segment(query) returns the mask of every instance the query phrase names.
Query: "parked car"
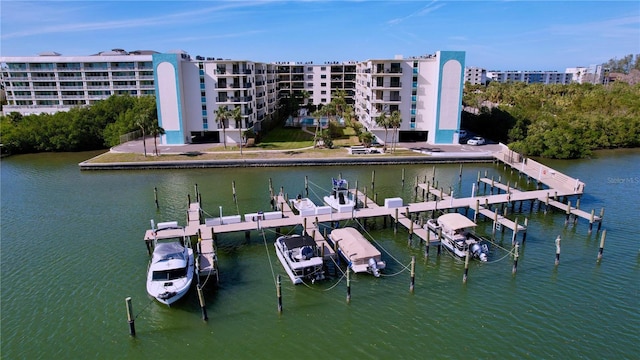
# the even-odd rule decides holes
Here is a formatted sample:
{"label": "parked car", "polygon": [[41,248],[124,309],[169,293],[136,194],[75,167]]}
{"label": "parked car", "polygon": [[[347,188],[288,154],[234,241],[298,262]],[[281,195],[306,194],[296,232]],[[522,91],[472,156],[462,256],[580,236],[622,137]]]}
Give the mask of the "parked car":
{"label": "parked car", "polygon": [[484,138],[477,136],[475,136],[467,141],[467,144],[476,146],[479,145],[484,145],[486,142]]}
{"label": "parked car", "polygon": [[467,138],[468,136],[468,132],[466,130],[462,129],[460,129],[459,132],[459,138],[462,139]]}

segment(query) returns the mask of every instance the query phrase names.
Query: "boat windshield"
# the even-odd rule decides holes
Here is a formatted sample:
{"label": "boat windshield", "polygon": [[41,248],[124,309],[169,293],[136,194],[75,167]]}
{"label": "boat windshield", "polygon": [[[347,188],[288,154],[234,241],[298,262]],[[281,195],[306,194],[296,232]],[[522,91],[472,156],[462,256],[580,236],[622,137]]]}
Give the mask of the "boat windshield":
{"label": "boat windshield", "polygon": [[154,257],[156,261],[161,261],[165,260],[178,259],[186,260],[184,251],[184,247],[178,242],[158,242],[154,250]]}
{"label": "boat windshield", "polygon": [[173,280],[186,277],[187,273],[187,267],[183,267],[185,268],[171,269],[163,271],[153,271],[152,281],[160,281]]}

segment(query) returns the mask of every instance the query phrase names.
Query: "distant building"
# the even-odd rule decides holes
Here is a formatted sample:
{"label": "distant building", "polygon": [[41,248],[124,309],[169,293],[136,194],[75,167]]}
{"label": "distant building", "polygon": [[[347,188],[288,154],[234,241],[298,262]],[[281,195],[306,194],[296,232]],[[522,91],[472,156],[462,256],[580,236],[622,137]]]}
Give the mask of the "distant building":
{"label": "distant building", "polygon": [[464,82],[473,85],[483,85],[487,83],[487,74],[486,69],[475,67],[465,67],[465,73]]}
{"label": "distant building", "polygon": [[540,83],[541,84],[568,84],[572,82],[573,74],[567,73],[562,73],[555,71],[500,71],[492,70],[486,72],[488,81],[495,81],[500,83],[517,82],[522,82],[528,84]]}
{"label": "distant building", "polygon": [[1,80],[6,92],[7,104],[3,108],[3,113],[17,112],[23,115],[66,111],[75,106],[89,105],[99,100],[103,100],[114,94],[128,94],[133,96],[154,95],[155,91],[152,58],[153,51],[135,51],[127,52],[121,49],[116,49],[88,56],[66,56],[53,52],[42,53],[37,56],[25,57],[0,57],[2,72]]}
{"label": "distant building", "polygon": [[572,82],[577,83],[583,84],[584,83],[599,84],[603,83],[603,69],[602,65],[591,65],[588,67],[584,67],[566,68],[565,73],[572,74]]}

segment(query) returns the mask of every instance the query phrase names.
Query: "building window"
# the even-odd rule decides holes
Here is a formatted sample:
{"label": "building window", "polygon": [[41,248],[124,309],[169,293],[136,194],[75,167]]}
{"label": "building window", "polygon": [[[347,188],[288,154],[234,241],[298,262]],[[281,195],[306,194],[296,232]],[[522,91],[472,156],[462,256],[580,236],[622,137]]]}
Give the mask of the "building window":
{"label": "building window", "polygon": [[322,84],[321,82],[321,87],[326,87],[327,85],[327,83],[323,82]]}
{"label": "building window", "polygon": [[327,91],[326,90],[322,90],[321,93],[321,95],[326,95]]}
{"label": "building window", "polygon": [[325,74],[321,74],[321,79],[326,79],[327,77],[327,75]]}

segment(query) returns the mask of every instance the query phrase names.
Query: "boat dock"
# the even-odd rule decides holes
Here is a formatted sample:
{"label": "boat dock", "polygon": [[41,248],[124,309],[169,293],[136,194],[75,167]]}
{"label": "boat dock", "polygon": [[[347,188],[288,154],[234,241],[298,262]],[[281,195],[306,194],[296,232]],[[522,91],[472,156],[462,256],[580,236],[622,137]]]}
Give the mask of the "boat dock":
{"label": "boat dock", "polygon": [[[203,219],[199,202],[190,202],[187,214],[188,225],[186,229],[190,236],[198,236],[198,261],[200,274],[217,274],[217,258],[215,252],[215,237],[219,234],[244,231],[248,238],[251,231],[260,231],[266,228],[274,228],[278,234],[281,227],[301,226],[304,232],[315,240],[325,259],[336,257],[335,250],[331,247],[320,230],[319,224],[324,223],[332,224],[342,221],[380,217],[388,217],[398,224],[409,230],[410,239],[414,234],[428,245],[440,243],[438,238],[431,238],[430,232],[423,228],[424,220],[423,213],[431,212],[432,218],[436,211],[450,212],[465,208],[465,216],[469,210],[474,211],[473,220],[477,222],[477,216],[481,215],[494,222],[494,233],[497,227],[511,229],[514,241],[518,233],[526,231],[527,218],[521,223],[507,218],[505,206],[511,205],[512,210],[516,202],[531,202],[531,209],[534,202],[545,205],[545,211],[551,206],[567,212],[567,221],[570,215],[589,220],[589,231],[594,223],[598,223],[599,231],[603,216],[603,211],[597,217],[594,210],[589,213],[578,208],[579,196],[583,193],[585,184],[579,181],[511,151],[505,145],[502,151],[493,154],[496,160],[526,176],[537,183],[537,190],[525,191],[503,184],[492,179],[478,177],[477,188],[483,183],[492,186],[491,194],[457,198],[433,186],[429,183],[416,183],[416,198],[419,189],[423,189],[423,201],[405,204],[402,198],[386,198],[381,206],[366,195],[366,186],[363,192],[356,188],[348,190],[351,195],[359,201],[353,211],[344,213],[332,212],[304,216],[294,213],[282,188],[279,194],[275,195],[270,183],[272,211],[244,214],[244,219],[239,215]],[[576,206],[572,206],[569,200],[566,204],[556,199],[571,197],[578,196]],[[435,198],[424,200],[424,191]],[[498,212],[498,205],[502,205],[503,213]],[[499,189],[497,194],[493,194],[493,188]]]}

